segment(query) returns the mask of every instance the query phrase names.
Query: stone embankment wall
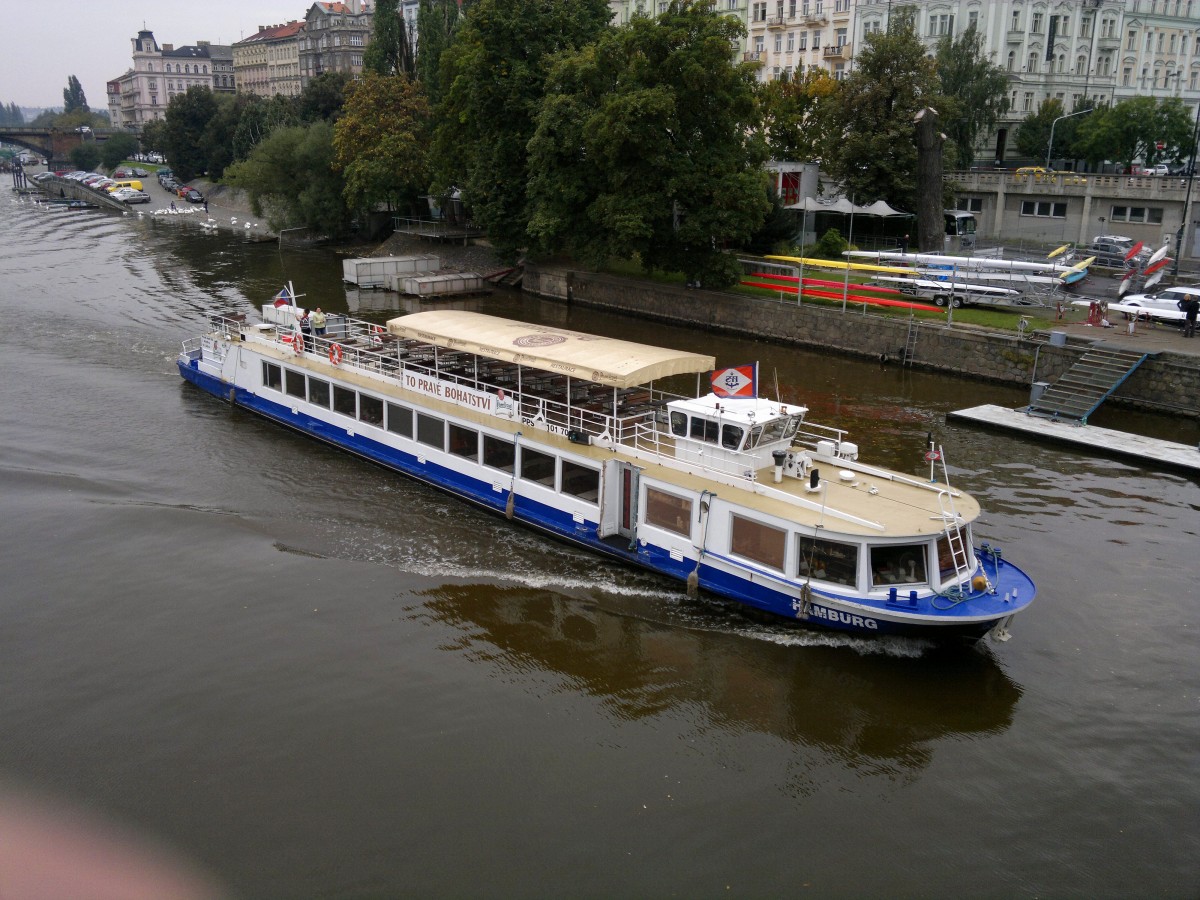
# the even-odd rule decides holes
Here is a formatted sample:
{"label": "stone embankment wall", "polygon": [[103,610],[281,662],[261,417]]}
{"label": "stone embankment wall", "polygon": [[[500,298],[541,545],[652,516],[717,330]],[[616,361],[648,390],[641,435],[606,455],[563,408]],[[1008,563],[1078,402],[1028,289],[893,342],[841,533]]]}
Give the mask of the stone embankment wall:
{"label": "stone embankment wall", "polygon": [[[912,366],[1028,387],[1036,380],[1053,382],[1073,365],[1092,343],[1071,338],[1063,347],[1049,344],[1045,333],[1023,336],[965,326],[881,316],[852,305],[849,311],[809,304],[747,297],[726,292],[697,290],[563,268],[526,264],[523,289],[539,296],[613,310],[642,317],[835,351],[901,364],[912,334]],[[1109,399],[1142,408],[1200,417],[1200,359],[1186,355],[1163,353],[1145,362]]]}

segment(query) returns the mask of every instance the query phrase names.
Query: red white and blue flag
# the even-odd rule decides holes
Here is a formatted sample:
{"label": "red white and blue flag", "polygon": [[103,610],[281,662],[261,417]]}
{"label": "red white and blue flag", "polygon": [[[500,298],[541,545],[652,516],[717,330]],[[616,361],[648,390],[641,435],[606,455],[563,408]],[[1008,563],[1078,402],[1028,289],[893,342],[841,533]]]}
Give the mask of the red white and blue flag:
{"label": "red white and blue flag", "polygon": [[276,309],[284,306],[295,306],[295,301],[287,287],[284,287],[273,299],[273,304]]}
{"label": "red white and blue flag", "polygon": [[755,399],[757,395],[757,363],[714,371],[711,380],[712,390],[717,397],[743,399]]}

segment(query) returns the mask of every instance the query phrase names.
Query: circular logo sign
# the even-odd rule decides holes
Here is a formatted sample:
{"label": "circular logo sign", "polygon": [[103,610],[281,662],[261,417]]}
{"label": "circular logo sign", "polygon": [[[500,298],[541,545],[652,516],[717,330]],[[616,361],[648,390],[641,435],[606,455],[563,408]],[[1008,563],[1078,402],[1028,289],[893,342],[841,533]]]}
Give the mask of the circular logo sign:
{"label": "circular logo sign", "polygon": [[559,344],[564,342],[568,339],[564,336],[545,333],[539,333],[520,337],[513,341],[514,345],[520,347],[545,347]]}

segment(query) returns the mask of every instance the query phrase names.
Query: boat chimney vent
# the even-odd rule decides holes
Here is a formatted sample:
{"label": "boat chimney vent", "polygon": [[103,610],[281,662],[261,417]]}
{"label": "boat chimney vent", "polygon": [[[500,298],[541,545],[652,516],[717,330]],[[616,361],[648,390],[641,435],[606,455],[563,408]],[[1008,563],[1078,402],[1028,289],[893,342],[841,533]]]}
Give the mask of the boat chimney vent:
{"label": "boat chimney vent", "polygon": [[774,462],[774,482],[777,484],[782,482],[784,465],[787,457],[787,451],[780,449],[772,451],[772,455]]}

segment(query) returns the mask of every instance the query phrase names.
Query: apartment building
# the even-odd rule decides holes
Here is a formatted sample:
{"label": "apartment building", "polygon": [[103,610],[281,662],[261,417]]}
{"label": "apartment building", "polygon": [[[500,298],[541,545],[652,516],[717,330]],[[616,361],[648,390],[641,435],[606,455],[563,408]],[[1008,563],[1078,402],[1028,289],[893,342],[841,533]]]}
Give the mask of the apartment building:
{"label": "apartment building", "polygon": [[213,45],[206,41],[176,48],[172,43],[159,46],[151,30],[142,30],[132,40],[132,67],[120,76],[107,82],[107,98],[110,117],[114,127],[139,127],[146,122],[163,118],[171,98],[193,86],[204,86],[216,91],[233,92],[232,50],[227,46]]}
{"label": "apartment building", "polygon": [[301,35],[304,31],[305,22],[294,20],[285,24],[259,27],[256,33],[233,45],[233,67],[238,92],[254,94],[266,98],[278,95],[293,97],[300,95],[301,87],[299,48]]}
{"label": "apartment building", "polygon": [[306,86],[313,78],[328,72],[341,72],[356,76],[362,73],[364,51],[370,39],[373,25],[373,9],[362,0],[348,0],[348,2],[317,2],[312,4],[305,17],[304,28],[299,37],[299,63],[301,86]]}

